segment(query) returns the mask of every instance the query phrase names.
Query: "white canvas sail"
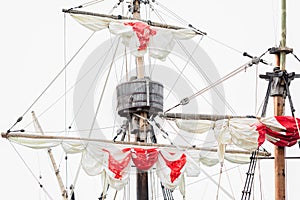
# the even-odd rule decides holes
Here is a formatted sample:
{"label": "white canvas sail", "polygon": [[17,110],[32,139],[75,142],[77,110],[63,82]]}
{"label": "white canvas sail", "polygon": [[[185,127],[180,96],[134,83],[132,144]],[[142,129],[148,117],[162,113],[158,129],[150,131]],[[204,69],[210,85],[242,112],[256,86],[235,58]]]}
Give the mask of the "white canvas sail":
{"label": "white canvas sail", "polygon": [[168,55],[174,47],[175,40],[181,40],[190,39],[196,35],[195,31],[191,29],[178,29],[178,30],[155,27],[147,24],[147,23],[135,20],[118,20],[105,17],[87,15],[77,14],[71,14],[72,17],[85,27],[93,31],[99,31],[108,28],[111,33],[115,35],[121,36],[123,44],[128,47],[131,53],[136,56],[139,57],[143,56],[148,51],[150,56],[157,59],[165,60]]}

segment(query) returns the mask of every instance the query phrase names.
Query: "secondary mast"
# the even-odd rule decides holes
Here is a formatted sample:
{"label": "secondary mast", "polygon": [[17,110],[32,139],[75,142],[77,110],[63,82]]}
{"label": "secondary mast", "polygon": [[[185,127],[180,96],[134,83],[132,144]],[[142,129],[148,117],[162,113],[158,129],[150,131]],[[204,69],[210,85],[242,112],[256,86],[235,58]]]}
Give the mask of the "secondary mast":
{"label": "secondary mast", "polygon": [[[285,180],[286,182],[285,176],[286,172],[285,167],[285,147],[280,147],[275,145],[274,148],[274,157],[275,175],[275,200],[284,200],[286,196],[286,189]],[[275,54],[276,64],[276,66],[280,66],[280,70],[282,71],[286,70],[285,66],[286,62],[286,51],[283,50],[286,48],[286,0],[282,0],[281,3],[281,39],[280,43],[279,52]],[[285,111],[285,98],[282,94],[282,96],[275,96],[274,99],[274,114],[275,116],[279,116],[284,115]]]}

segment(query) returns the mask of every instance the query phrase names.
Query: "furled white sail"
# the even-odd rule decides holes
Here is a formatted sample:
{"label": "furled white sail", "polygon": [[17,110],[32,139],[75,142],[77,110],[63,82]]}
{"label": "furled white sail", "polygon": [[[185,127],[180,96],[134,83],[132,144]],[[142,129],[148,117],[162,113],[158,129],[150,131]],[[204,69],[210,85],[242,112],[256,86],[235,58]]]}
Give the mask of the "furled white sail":
{"label": "furled white sail", "polygon": [[155,27],[148,24],[144,22],[133,20],[118,20],[104,17],[87,15],[77,14],[70,14],[75,19],[81,24],[87,28],[93,31],[98,31],[103,29],[108,28],[111,33],[120,36],[122,39],[123,44],[129,48],[131,53],[136,56],[139,57],[143,56],[147,51],[151,57],[156,58],[164,61],[173,48],[175,44],[175,40],[180,40],[189,39],[195,36],[196,34],[193,30],[189,29],[170,29]]}
{"label": "furled white sail", "polygon": [[[266,139],[272,143],[278,146],[291,146],[295,144],[299,138],[299,126],[300,120],[292,117],[286,116],[273,116],[275,117],[261,118],[262,119],[240,118],[226,119],[214,121],[204,120],[185,120],[179,119],[175,120],[176,124],[180,129],[193,133],[202,134],[209,131],[213,132],[213,133],[218,144],[218,148],[219,158],[222,162],[225,157],[225,149],[227,144],[233,144],[238,147],[244,149],[252,151],[258,148]],[[209,166],[213,164],[208,162]]]}
{"label": "furled white sail", "polygon": [[[6,137],[11,141],[31,148],[40,149],[45,149],[55,147],[61,145],[66,152],[67,153],[82,153],[82,158],[81,162],[83,170],[90,176],[102,174],[105,172],[105,176],[110,186],[118,190],[122,189],[128,182],[131,165],[135,165],[138,169],[147,171],[154,167],[163,184],[166,188],[173,189],[182,184],[184,172],[188,176],[198,176],[200,172],[200,168],[201,156],[198,150],[188,150],[175,148],[156,147],[148,146],[132,147],[132,145],[120,145],[103,142],[86,141],[67,139],[54,138],[40,139],[37,134],[36,137],[31,138],[13,137]],[[239,163],[245,163],[245,157],[249,162],[249,156],[242,157],[238,158],[233,156],[228,160]],[[219,163],[214,159],[213,164]]]}

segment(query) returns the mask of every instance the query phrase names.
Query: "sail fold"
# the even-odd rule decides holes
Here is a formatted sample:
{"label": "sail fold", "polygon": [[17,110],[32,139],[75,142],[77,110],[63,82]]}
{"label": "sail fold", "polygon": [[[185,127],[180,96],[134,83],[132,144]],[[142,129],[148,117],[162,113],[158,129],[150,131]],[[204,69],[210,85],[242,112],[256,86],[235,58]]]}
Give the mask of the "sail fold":
{"label": "sail fold", "polygon": [[175,40],[182,40],[189,39],[195,36],[197,34],[192,30],[187,28],[185,29],[169,29],[157,27],[152,26],[144,22],[139,21],[135,20],[118,20],[104,17],[87,15],[76,14],[71,14],[72,17],[85,27],[93,31],[99,31],[108,28],[111,33],[115,35],[120,36],[124,45],[129,48],[130,52],[135,56],[140,57],[144,55],[147,51],[151,57],[162,60],[164,61],[173,48],[175,44]]}
{"label": "sail fold", "polygon": [[251,151],[257,149],[266,139],[278,146],[291,146],[295,144],[299,138],[298,124],[300,120],[292,117],[282,116],[274,116],[276,117],[263,118],[259,119],[243,118],[224,119],[215,121],[203,120],[176,120],[176,125],[181,129],[197,134],[201,134],[208,132],[217,140],[218,152],[201,151],[192,149],[188,150],[175,148],[157,147],[149,146],[133,147],[129,144],[125,145],[119,145],[110,143],[103,141],[94,141],[63,139],[56,139],[50,135],[47,139],[42,139],[37,136],[33,138],[11,137],[5,136],[11,141],[29,147],[37,149],[46,149],[61,145],[66,153],[82,153],[82,158],[81,162],[83,170],[90,176],[104,174],[109,185],[118,190],[122,189],[128,182],[131,166],[134,165],[137,169],[146,171],[156,168],[156,172],[162,183],[165,187],[172,190],[184,182],[183,175],[192,176],[198,176],[200,172],[200,163],[211,166],[223,161],[225,159],[237,163],[248,163],[250,155],[240,155],[225,153],[227,145],[231,145]]}
{"label": "sail fold", "polygon": [[229,144],[233,144],[238,147],[248,150],[254,150],[258,147],[264,143],[265,139],[278,146],[292,146],[298,142],[299,138],[299,124],[300,122],[298,118],[287,116],[273,116],[275,117],[261,118],[262,119],[240,118],[226,119],[214,121],[204,120],[185,120],[179,119],[175,120],[176,124],[178,128],[186,131],[192,133],[201,134],[205,133],[209,131],[213,132],[214,136],[217,141],[219,146],[220,156],[224,159],[224,147]]}

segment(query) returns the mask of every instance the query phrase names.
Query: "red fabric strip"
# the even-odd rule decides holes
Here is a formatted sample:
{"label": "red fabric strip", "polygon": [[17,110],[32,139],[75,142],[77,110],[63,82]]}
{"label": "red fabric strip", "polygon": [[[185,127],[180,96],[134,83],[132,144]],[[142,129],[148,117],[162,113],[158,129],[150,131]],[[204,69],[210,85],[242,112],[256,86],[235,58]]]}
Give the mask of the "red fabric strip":
{"label": "red fabric strip", "polygon": [[139,170],[147,170],[151,168],[156,162],[158,158],[158,150],[155,148],[150,149],[134,148],[132,154],[132,159],[134,163]]}
{"label": "red fabric strip", "polygon": [[179,177],[181,173],[181,169],[183,168],[186,163],[186,155],[184,154],[182,154],[181,158],[179,160],[171,161],[168,160],[161,154],[167,166],[171,169],[170,178],[172,183]]}
{"label": "red fabric strip", "polygon": [[[108,166],[109,170],[115,174],[115,176],[114,178],[118,179],[122,179],[122,175],[125,168],[126,169],[130,161],[131,155],[130,153],[122,159],[118,160],[115,159],[108,150],[104,149],[103,150],[103,151],[108,152],[109,156],[108,162]],[[123,151],[124,153],[129,151],[131,149],[129,148],[125,149],[123,149]]]}
{"label": "red fabric strip", "polygon": [[136,34],[139,40],[140,44],[138,50],[145,50],[147,47],[149,43],[150,39],[150,37],[156,34],[156,31],[151,29],[150,26],[142,22],[128,22],[123,24],[126,25],[132,26],[133,30]]}

